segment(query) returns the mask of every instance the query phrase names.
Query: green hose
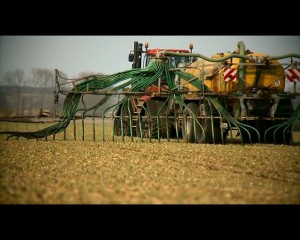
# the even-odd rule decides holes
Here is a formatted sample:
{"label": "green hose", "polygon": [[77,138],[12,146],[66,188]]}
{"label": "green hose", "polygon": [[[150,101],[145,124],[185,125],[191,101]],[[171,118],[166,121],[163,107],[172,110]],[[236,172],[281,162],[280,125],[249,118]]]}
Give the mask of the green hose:
{"label": "green hose", "polygon": [[83,116],[88,111],[98,108],[106,102],[107,102],[112,95],[107,95],[95,105],[89,108],[85,109],[77,109],[81,98],[85,91],[90,91],[108,88],[113,86],[123,81],[126,81],[124,83],[112,88],[109,92],[116,92],[126,87],[131,86],[130,90],[134,92],[139,90],[143,87],[151,85],[155,81],[164,73],[165,67],[165,62],[150,62],[146,68],[140,69],[135,69],[129,70],[106,76],[94,76],[87,78],[87,80],[76,85],[72,92],[68,93],[63,106],[61,120],[56,124],[39,131],[31,132],[24,132],[8,131],[0,132],[0,134],[8,134],[7,140],[8,138],[15,137],[19,138],[22,137],[29,139],[42,138],[59,133],[65,130],[68,126],[71,120],[74,119],[76,112],[80,111],[84,111]]}

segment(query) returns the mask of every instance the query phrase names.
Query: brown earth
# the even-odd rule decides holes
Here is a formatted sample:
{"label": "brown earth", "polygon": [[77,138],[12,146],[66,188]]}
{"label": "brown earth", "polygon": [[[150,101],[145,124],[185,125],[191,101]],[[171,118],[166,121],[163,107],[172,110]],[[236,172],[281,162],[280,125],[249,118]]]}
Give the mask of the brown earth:
{"label": "brown earth", "polygon": [[[142,143],[138,137],[132,139],[117,137],[112,143],[110,130],[105,132],[105,141],[102,141],[102,129],[98,122],[96,133],[96,141],[92,141],[91,125],[87,124],[85,141],[81,141],[81,135],[80,124],[77,125],[77,141],[73,140],[72,131],[72,125],[68,128],[66,141],[63,140],[63,134],[58,134],[55,140],[18,140],[14,139],[6,141],[2,136],[0,142],[0,204],[7,204],[97,204],[162,204],[166,203],[187,204],[300,204],[300,150],[299,145],[250,144],[246,145],[236,143],[223,145],[193,144],[173,141],[169,142],[165,139],[150,142],[146,139]],[[50,124],[20,123],[18,129],[27,131],[35,127],[41,129]],[[1,131],[6,127],[1,126]]]}

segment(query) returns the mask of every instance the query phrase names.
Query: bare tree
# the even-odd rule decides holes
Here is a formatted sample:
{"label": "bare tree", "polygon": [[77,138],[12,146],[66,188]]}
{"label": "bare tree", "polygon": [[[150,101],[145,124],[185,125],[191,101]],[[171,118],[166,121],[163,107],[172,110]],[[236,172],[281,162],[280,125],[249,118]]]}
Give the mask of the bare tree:
{"label": "bare tree", "polygon": [[26,83],[24,76],[24,72],[22,69],[18,69],[14,71],[9,71],[4,74],[4,82],[6,83],[13,88],[11,101],[14,103],[14,106],[16,110],[16,115],[19,116],[20,116],[21,103],[21,89]]}
{"label": "bare tree", "polygon": [[47,69],[33,68],[32,71],[33,81],[34,87],[46,88],[47,87],[54,87],[54,81],[55,71],[51,69]]}
{"label": "bare tree", "polygon": [[[47,69],[33,68],[31,72],[32,72],[32,77],[33,77],[32,81],[35,89],[37,90],[38,88],[38,94],[37,92],[38,98],[38,108],[40,109],[40,113],[43,113],[46,104],[49,108],[49,102],[45,103],[45,100],[49,101],[49,92],[54,92],[55,78],[55,70],[53,69]],[[62,78],[67,78],[67,76],[64,72],[60,71],[59,72],[60,76],[64,77]],[[60,106],[53,106],[53,112],[57,112],[58,110],[56,109]],[[53,102],[54,104],[54,99]]]}
{"label": "bare tree", "polygon": [[[33,74],[27,78],[26,77],[23,70],[21,69],[6,72],[3,77],[3,89],[5,86],[5,91],[1,91],[4,93],[0,97],[2,113],[9,110],[11,116],[23,116],[27,115],[32,116],[38,114],[39,111],[45,112],[49,111],[55,113],[62,107],[63,101],[60,101],[60,104],[54,104],[54,100],[55,70],[47,69],[33,68],[31,72]],[[67,75],[64,72],[60,71],[61,76],[67,79]],[[62,100],[65,98],[62,96]]]}
{"label": "bare tree", "polygon": [[38,95],[39,95],[39,103],[41,111],[44,107],[44,104],[46,92],[47,88],[51,88],[54,89],[55,70],[47,69],[33,68],[32,71],[33,80],[34,88],[40,88]]}

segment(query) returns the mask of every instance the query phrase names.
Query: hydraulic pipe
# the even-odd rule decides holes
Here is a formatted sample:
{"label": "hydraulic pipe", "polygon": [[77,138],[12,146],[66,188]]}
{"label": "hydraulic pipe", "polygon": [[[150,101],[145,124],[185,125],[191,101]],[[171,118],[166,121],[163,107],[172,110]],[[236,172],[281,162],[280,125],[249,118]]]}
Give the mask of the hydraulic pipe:
{"label": "hydraulic pipe", "polygon": [[[238,77],[237,75],[238,82],[238,86],[237,90],[238,92],[242,92],[244,87],[245,66],[242,64],[245,63],[245,59],[240,57],[239,62],[241,65],[238,66]],[[245,46],[243,42],[241,41],[239,42],[238,43],[238,51],[241,56],[245,56]]]}

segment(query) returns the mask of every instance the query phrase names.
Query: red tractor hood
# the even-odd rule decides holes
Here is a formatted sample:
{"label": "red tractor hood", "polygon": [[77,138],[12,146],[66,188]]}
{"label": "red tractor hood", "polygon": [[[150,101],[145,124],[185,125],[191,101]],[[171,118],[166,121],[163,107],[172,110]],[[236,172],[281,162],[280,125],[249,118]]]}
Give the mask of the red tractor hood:
{"label": "red tractor hood", "polygon": [[147,56],[148,55],[154,56],[158,53],[157,52],[164,50],[171,52],[185,53],[189,53],[189,50],[177,49],[166,49],[158,48],[156,49],[150,49],[146,51]]}

